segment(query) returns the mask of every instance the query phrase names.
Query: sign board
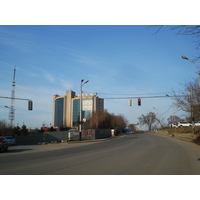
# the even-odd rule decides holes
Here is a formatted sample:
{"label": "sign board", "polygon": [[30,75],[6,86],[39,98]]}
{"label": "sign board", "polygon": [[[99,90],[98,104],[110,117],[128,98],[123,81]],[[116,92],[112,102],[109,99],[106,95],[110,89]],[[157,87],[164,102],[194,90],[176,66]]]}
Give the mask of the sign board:
{"label": "sign board", "polygon": [[43,127],[43,129],[45,132],[48,131],[48,127]]}

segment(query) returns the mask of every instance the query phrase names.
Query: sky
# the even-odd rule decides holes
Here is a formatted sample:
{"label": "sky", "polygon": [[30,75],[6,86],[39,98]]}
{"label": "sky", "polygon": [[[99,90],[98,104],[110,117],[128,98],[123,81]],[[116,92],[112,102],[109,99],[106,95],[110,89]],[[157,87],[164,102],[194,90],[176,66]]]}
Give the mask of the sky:
{"label": "sky", "polygon": [[[29,99],[33,100],[33,111],[27,109],[28,101],[15,100],[15,125],[21,126],[24,124],[29,128],[41,127],[44,124],[49,127],[52,122],[52,110],[53,96],[56,94],[63,96],[67,90],[72,90],[79,94],[81,79],[90,81],[83,86],[84,93],[98,93],[99,98],[136,97],[141,97],[142,107],[137,105],[137,99],[133,99],[133,107],[128,106],[128,99],[104,99],[105,108],[111,113],[124,115],[130,123],[137,123],[140,116],[149,112],[154,112],[165,120],[177,110],[172,106],[173,102],[171,98],[159,98],[151,99],[142,97],[151,96],[156,96],[171,95],[173,90],[180,91],[184,82],[196,77],[196,69],[194,64],[180,58],[183,54],[192,60],[197,54],[195,39],[191,36],[176,35],[176,31],[169,30],[170,26],[165,26],[157,33],[158,27],[153,27],[142,25],[112,25],[61,25],[38,26],[30,25],[19,26],[9,25],[0,25],[0,96],[9,97],[11,96],[14,67],[16,67],[16,76],[15,97]],[[9,109],[5,107],[11,104],[11,100],[0,98],[0,120],[8,120]],[[184,113],[175,113],[177,114],[184,116]]]}
{"label": "sky", "polygon": [[[139,96],[160,95],[170,94],[172,90],[178,91],[182,89],[182,83],[196,77],[194,64],[180,58],[184,55],[191,59],[197,56],[195,37],[177,35],[175,31],[171,31],[168,27],[164,27],[156,34],[157,28],[150,28],[144,25],[155,25],[199,24],[199,8],[194,0],[187,3],[183,3],[172,1],[137,1],[126,0],[122,1],[106,0],[96,1],[86,0],[66,1],[60,0],[48,2],[39,0],[30,1],[17,0],[1,1],[0,24],[0,96],[11,96],[13,73],[14,67],[16,67],[16,78],[15,97],[32,99],[34,106],[33,111],[28,111],[26,101],[15,100],[15,125],[22,126],[24,122],[28,128],[41,127],[43,123],[50,124],[52,120],[52,103],[54,94],[64,95],[67,90],[73,90],[79,94],[81,78],[90,81],[82,87],[85,92],[98,93],[99,97]],[[172,108],[173,101],[169,98],[150,99],[142,98],[142,106],[137,106],[137,99],[134,99],[132,108],[128,106],[128,99],[105,99],[105,107],[110,113],[122,114],[132,123],[137,123],[140,116],[151,111],[166,119],[174,113],[181,115],[185,115]],[[135,177],[130,187],[134,184],[136,195],[141,196],[144,187],[137,187],[145,183],[148,196],[154,191],[149,185],[155,186],[164,192],[163,185],[169,181],[160,176],[143,180],[139,177]],[[11,100],[0,98],[0,120],[8,120],[9,110],[4,106],[10,106]],[[86,180],[84,176],[82,180],[78,175],[78,180],[70,179],[70,183],[84,185]],[[42,187],[36,188],[44,190],[44,185],[51,187],[51,181],[46,182],[40,181]],[[28,182],[26,190],[30,189],[30,177],[25,177]],[[107,178],[106,182],[110,186],[114,183]],[[14,25],[43,25],[41,26],[12,26]],[[77,26],[79,25],[102,25],[100,26]],[[181,185],[185,181],[178,181],[177,185]],[[50,26],[55,24],[64,26]],[[110,26],[112,25],[125,25],[123,26]],[[118,191],[116,198],[120,196]],[[96,181],[97,177],[91,180]],[[155,178],[159,179],[155,183]],[[177,181],[174,177],[173,182]]]}

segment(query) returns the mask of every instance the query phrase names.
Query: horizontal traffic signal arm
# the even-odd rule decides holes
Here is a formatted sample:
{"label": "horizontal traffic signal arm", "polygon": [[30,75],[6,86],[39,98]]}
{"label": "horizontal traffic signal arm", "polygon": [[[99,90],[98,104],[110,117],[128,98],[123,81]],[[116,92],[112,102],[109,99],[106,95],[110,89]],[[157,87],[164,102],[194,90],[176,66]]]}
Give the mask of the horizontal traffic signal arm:
{"label": "horizontal traffic signal arm", "polygon": [[23,100],[28,101],[28,110],[33,110],[33,101],[29,99],[19,98],[3,97],[1,95],[0,98],[12,99],[19,100]]}
{"label": "horizontal traffic signal arm", "polygon": [[162,98],[175,97],[179,97],[188,96],[186,95],[179,95],[173,96],[167,95],[169,96],[148,96],[140,97],[142,96],[138,97],[114,97],[102,98],[105,99],[135,99],[150,98]]}

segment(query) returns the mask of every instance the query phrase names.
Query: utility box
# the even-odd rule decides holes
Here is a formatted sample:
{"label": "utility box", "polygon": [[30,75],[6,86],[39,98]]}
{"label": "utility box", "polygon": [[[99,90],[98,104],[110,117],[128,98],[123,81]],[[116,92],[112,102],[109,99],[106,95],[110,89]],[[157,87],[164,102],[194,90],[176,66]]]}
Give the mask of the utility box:
{"label": "utility box", "polygon": [[115,129],[111,129],[111,137],[115,137]]}
{"label": "utility box", "polygon": [[73,132],[68,132],[68,141],[73,140]]}

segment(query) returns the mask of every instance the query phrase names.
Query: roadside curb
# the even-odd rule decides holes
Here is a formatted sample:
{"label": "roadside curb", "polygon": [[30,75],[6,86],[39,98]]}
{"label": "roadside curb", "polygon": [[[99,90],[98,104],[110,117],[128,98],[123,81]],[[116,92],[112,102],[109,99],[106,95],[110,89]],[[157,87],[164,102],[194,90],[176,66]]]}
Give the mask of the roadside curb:
{"label": "roadside curb", "polygon": [[71,140],[66,142],[69,143],[90,143],[95,142],[93,143],[101,141],[105,141],[113,139],[115,139],[117,136],[114,137],[105,138],[99,139],[91,139],[77,140]]}

